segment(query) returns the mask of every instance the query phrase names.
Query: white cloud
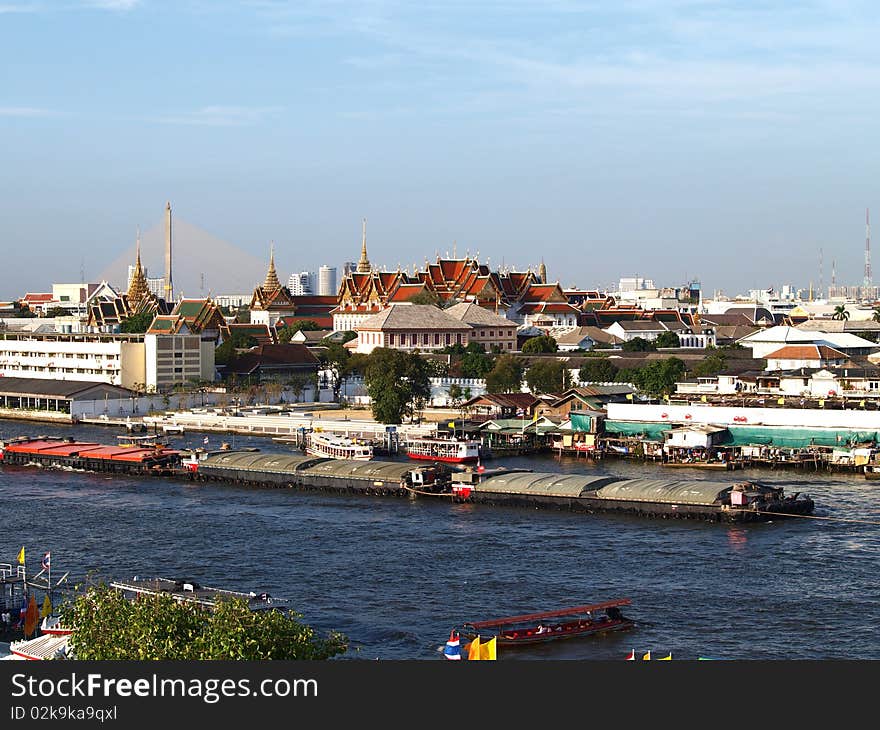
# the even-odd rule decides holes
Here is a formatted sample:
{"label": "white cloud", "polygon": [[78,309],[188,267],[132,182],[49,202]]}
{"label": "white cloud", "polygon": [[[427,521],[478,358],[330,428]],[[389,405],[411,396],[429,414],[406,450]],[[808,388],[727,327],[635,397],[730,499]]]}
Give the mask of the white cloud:
{"label": "white cloud", "polygon": [[250,107],[211,105],[192,111],[169,114],[154,118],[151,121],[167,124],[226,127],[241,126],[250,126],[258,123],[270,115],[278,111],[278,107]]}
{"label": "white cloud", "polygon": [[45,109],[30,107],[0,107],[0,117],[40,117],[53,116],[55,112]]}

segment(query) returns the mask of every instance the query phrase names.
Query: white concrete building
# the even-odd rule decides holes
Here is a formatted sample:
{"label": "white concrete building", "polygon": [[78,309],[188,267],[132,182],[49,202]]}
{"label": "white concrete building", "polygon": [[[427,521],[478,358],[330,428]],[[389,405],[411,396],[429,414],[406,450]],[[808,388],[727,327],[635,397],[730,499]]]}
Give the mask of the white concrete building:
{"label": "white concrete building", "polygon": [[311,272],[303,271],[303,272],[291,274],[288,281],[288,288],[292,296],[299,296],[310,295],[314,293],[315,285],[315,275]]}
{"label": "white concrete building", "polygon": [[323,296],[334,296],[338,293],[336,268],[327,265],[323,265],[319,268],[318,277],[318,295]]}
{"label": "white concrete building", "polygon": [[214,342],[202,342],[200,335],[96,334],[92,333],[58,334],[7,333],[0,341],[0,375],[6,377],[103,383],[129,388],[136,386],[165,390],[177,383],[214,380]]}

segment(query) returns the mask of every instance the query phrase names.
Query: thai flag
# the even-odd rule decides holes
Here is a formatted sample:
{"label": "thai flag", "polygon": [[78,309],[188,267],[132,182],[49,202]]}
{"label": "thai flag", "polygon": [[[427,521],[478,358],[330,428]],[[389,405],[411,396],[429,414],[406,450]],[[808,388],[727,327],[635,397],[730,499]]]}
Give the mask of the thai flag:
{"label": "thai flag", "polygon": [[20,610],[19,618],[15,625],[17,627],[23,626],[26,619],[27,608],[28,606],[28,601],[26,596],[23,596],[23,601]]}
{"label": "thai flag", "polygon": [[207,436],[205,436],[203,440],[204,445],[209,443],[209,437]]}
{"label": "thai flag", "polygon": [[46,552],[41,560],[41,564],[42,568],[48,571],[50,568],[51,552]]}
{"label": "thai flag", "polygon": [[459,636],[457,632],[453,630],[450,634],[450,638],[446,643],[444,650],[444,657],[449,660],[461,660]]}

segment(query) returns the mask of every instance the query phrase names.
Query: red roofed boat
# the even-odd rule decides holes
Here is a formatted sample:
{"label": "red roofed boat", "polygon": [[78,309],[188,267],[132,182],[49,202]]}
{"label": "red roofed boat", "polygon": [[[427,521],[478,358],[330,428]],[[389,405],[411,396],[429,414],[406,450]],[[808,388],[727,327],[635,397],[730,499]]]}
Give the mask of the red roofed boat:
{"label": "red roofed boat", "polygon": [[134,474],[149,474],[168,475],[180,462],[180,452],[157,444],[147,447],[105,445],[93,442],[78,442],[71,438],[40,437],[36,438],[19,438],[0,443],[0,461],[7,465],[34,466],[74,469],[87,471]]}
{"label": "red roofed boat", "polygon": [[545,612],[508,617],[485,621],[465,623],[460,631],[461,635],[473,639],[480,635],[480,630],[495,630],[498,646],[512,646],[527,645],[562,639],[579,637],[613,631],[629,629],[635,626],[635,621],[623,615],[619,607],[631,605],[631,599],[618,599],[612,601]]}

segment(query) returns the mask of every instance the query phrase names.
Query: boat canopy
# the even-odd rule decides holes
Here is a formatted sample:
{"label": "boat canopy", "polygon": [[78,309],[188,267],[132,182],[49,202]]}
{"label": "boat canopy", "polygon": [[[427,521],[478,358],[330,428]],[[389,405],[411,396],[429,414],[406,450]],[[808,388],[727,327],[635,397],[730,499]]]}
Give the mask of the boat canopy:
{"label": "boat canopy", "polygon": [[300,470],[305,473],[338,477],[393,480],[398,481],[418,467],[408,462],[392,462],[339,459],[327,459],[318,461]]}
{"label": "boat canopy", "polygon": [[596,495],[601,498],[628,501],[705,505],[713,505],[721,501],[724,493],[731,490],[733,484],[707,481],[679,481],[633,479],[629,480],[618,480],[599,489]]}
{"label": "boat canopy", "polygon": [[203,463],[207,466],[213,466],[239,470],[269,472],[288,472],[298,470],[304,465],[318,461],[315,457],[283,454],[272,454],[248,452],[216,452],[208,456]]}
{"label": "boat canopy", "polygon": [[474,488],[476,492],[490,492],[508,494],[519,494],[531,496],[578,497],[588,491],[593,491],[617,480],[613,477],[602,477],[583,475],[525,472],[493,475],[486,478]]}
{"label": "boat canopy", "polygon": [[519,623],[532,622],[538,620],[584,614],[588,613],[631,604],[631,599],[623,598],[595,604],[568,608],[556,610],[495,619],[479,622],[468,622],[465,626],[476,629],[506,626]]}

